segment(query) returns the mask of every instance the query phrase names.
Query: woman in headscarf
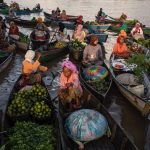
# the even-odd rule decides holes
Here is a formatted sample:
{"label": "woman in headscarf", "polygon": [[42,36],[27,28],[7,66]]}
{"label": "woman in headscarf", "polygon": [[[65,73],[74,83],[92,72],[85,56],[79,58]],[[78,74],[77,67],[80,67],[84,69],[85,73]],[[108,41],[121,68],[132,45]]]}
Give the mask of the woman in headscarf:
{"label": "woman in headscarf", "polygon": [[62,72],[60,78],[60,86],[59,95],[62,102],[65,107],[68,107],[69,111],[70,110],[74,108],[75,109],[79,107],[80,107],[81,103],[80,105],[80,99],[82,95],[82,89],[80,85],[80,82],[78,76],[78,72],[76,67],[71,61],[65,60],[62,65]]}
{"label": "woman in headscarf", "polygon": [[105,19],[107,16],[103,11],[103,9],[101,7],[100,10],[97,15],[97,19],[98,23],[105,23]]}
{"label": "woman in headscarf", "polygon": [[34,62],[35,56],[35,51],[31,50],[28,50],[25,55],[25,59],[22,64],[23,65],[22,69],[23,79],[22,81],[24,82],[20,83],[24,86],[26,84],[32,84],[37,82],[41,82],[41,74],[38,72],[43,72],[47,71],[47,67],[41,66],[39,60],[41,56],[40,52],[37,56],[37,58]]}
{"label": "woman in headscarf", "polygon": [[86,34],[83,29],[83,25],[79,24],[79,26],[78,24],[73,34],[73,39],[76,39],[81,42],[84,42],[84,40],[86,36]]}
{"label": "woman in headscarf", "polygon": [[98,36],[94,35],[92,35],[90,40],[90,44],[85,47],[83,55],[83,65],[87,67],[91,66],[92,65],[102,65],[103,63],[104,58],[101,46],[100,45],[99,43],[98,45]]}
{"label": "woman in headscarf", "polygon": [[37,24],[35,28],[35,29],[40,30],[47,31],[48,30],[47,26],[43,23],[43,20],[40,16],[37,20]]}
{"label": "woman in headscarf", "polygon": [[128,58],[130,54],[128,49],[126,45],[124,36],[119,36],[117,39],[117,41],[115,45],[114,44],[113,53],[116,58],[117,57]]}
{"label": "woman in headscarf", "polygon": [[121,30],[119,34],[119,36],[124,36],[122,37],[127,38],[127,34],[125,30]]}
{"label": "woman in headscarf", "polygon": [[135,40],[142,39],[144,39],[144,36],[143,31],[141,27],[140,23],[136,23],[135,27],[133,28],[131,32],[132,36]]}
{"label": "woman in headscarf", "polygon": [[12,21],[10,22],[9,35],[9,36],[16,40],[19,40],[19,29],[17,25]]}
{"label": "woman in headscarf", "polygon": [[65,10],[64,9],[60,15],[60,19],[64,21],[68,20],[68,17]]}

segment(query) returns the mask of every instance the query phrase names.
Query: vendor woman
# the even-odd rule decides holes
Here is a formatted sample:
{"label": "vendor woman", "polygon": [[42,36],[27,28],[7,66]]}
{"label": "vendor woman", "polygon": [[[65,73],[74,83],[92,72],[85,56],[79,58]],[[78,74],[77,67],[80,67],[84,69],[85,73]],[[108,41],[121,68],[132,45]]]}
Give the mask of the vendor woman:
{"label": "vendor woman", "polygon": [[92,35],[90,40],[90,44],[85,47],[83,57],[83,65],[89,67],[87,66],[94,65],[102,65],[103,63],[104,58],[103,56],[102,49],[100,45],[99,43],[98,45],[98,36],[94,35]]}
{"label": "vendor woman", "polygon": [[84,40],[86,36],[86,34],[84,30],[83,29],[83,25],[79,24],[78,24],[73,34],[73,39],[75,39],[76,41],[76,39],[81,42],[84,42]]}
{"label": "vendor woman", "polygon": [[22,71],[22,73],[24,77],[24,82],[21,84],[32,84],[38,82],[42,81],[41,80],[41,76],[39,72],[43,72],[47,71],[47,67],[41,66],[39,60],[41,56],[41,54],[39,54],[38,53],[37,58],[34,62],[35,56],[35,51],[31,50],[28,50],[26,54],[25,55],[25,59],[22,64],[23,64]]}
{"label": "vendor woman", "polygon": [[129,56],[129,51],[126,45],[125,41],[125,37],[123,36],[119,36],[117,39],[116,45],[115,43],[113,50],[113,53],[115,57],[119,57],[128,58]]}

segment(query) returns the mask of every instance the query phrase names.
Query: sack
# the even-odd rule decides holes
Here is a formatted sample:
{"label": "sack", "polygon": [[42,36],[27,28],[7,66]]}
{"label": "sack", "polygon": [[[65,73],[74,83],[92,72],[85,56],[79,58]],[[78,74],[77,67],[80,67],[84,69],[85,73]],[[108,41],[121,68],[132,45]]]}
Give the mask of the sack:
{"label": "sack", "polygon": [[144,95],[144,85],[140,84],[142,85],[139,85],[132,87],[127,88],[133,93],[140,97]]}
{"label": "sack", "polygon": [[122,84],[126,85],[135,86],[133,85],[138,85],[138,78],[134,75],[130,73],[123,73],[119,75],[116,77],[116,80]]}

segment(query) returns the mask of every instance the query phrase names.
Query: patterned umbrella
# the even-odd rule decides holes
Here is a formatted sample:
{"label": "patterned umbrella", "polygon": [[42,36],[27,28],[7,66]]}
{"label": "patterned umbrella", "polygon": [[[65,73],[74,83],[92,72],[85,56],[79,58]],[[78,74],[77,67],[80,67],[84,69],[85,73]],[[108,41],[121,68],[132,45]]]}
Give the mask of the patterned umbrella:
{"label": "patterned umbrella", "polygon": [[101,66],[92,66],[88,68],[87,68],[84,70],[83,71],[84,78],[87,80],[101,79],[101,80],[105,78],[108,74],[108,72],[106,68]]}
{"label": "patterned umbrella", "polygon": [[103,136],[106,132],[108,128],[108,123],[104,116],[98,112],[94,110],[88,109],[82,109],[74,112],[66,119],[65,124],[65,128],[68,136],[75,141],[86,142],[94,140],[99,138]]}

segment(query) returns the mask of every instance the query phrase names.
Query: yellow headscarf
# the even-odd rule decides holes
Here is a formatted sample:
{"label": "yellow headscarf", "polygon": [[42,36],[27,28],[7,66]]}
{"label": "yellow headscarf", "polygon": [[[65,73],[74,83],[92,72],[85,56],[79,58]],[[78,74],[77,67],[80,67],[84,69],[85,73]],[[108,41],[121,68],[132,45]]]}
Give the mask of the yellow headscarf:
{"label": "yellow headscarf", "polygon": [[43,20],[40,16],[37,20],[38,23],[43,23]]}

